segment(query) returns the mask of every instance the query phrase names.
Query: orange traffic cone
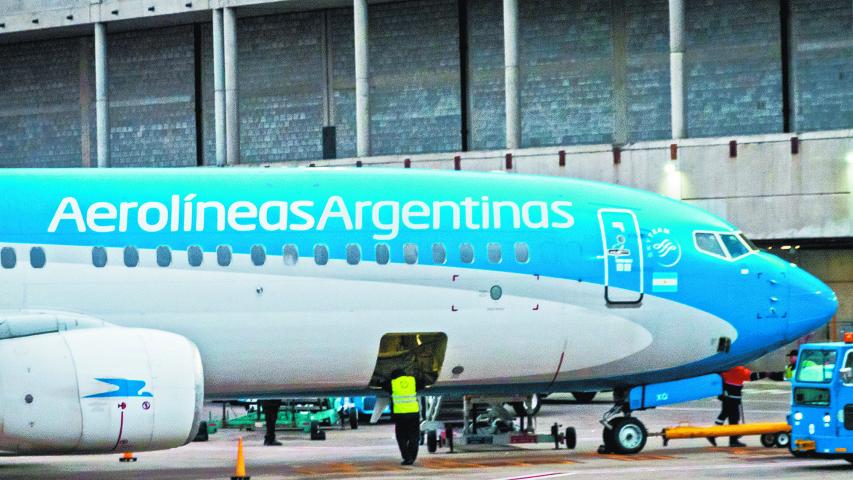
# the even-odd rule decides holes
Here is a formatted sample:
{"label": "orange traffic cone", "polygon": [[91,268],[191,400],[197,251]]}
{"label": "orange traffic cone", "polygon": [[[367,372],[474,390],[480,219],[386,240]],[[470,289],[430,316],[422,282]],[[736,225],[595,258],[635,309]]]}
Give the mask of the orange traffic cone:
{"label": "orange traffic cone", "polygon": [[137,458],[133,456],[132,452],[124,452],[122,456],[119,460],[119,461],[124,463],[131,462],[136,462]]}
{"label": "orange traffic cone", "polygon": [[243,446],[243,441],[242,437],[238,438],[237,451],[237,458],[234,476],[229,477],[233,480],[250,480],[250,476],[246,475],[245,461],[244,457]]}

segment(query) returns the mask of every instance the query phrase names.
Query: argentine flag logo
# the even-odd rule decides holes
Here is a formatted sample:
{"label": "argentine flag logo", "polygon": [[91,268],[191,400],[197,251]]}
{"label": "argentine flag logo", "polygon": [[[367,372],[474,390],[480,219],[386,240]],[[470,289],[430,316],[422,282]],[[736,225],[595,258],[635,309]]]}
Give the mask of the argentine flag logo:
{"label": "argentine flag logo", "polygon": [[678,291],[678,274],[674,272],[654,272],[652,280],[652,291],[660,293],[674,293]]}

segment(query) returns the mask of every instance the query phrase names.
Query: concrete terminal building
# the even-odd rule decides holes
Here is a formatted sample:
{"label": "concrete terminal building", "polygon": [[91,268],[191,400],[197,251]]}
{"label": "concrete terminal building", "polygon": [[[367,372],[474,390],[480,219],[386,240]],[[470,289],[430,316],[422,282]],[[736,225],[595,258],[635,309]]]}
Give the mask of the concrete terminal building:
{"label": "concrete terminal building", "polygon": [[411,1],[315,0],[0,0],[0,167],[144,167],[267,164],[296,165],[376,165],[540,173],[603,180],[650,190],[687,201],[726,217],[767,246],[815,272],[837,291],[842,301],[836,322],[816,338],[828,338],[853,327],[853,4],[848,0],[415,0]]}

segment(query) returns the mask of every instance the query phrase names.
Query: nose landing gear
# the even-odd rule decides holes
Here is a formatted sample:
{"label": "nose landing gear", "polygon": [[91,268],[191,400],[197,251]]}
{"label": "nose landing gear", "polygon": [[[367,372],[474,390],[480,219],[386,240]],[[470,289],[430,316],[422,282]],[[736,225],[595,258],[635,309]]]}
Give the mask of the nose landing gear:
{"label": "nose landing gear", "polygon": [[648,431],[642,422],[636,418],[631,416],[631,411],[623,399],[618,397],[615,405],[604,414],[600,422],[604,427],[602,434],[603,443],[598,449],[598,454],[637,454],[644,448],[648,438]]}

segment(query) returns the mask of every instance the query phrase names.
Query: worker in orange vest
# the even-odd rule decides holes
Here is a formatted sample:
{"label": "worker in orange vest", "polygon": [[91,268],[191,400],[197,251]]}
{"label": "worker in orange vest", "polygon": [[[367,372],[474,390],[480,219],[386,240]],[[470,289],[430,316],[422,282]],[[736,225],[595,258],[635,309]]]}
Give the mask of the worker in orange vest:
{"label": "worker in orange vest", "polygon": [[[723,394],[719,397],[722,402],[722,410],[715,422],[718,425],[723,425],[727,419],[730,425],[735,425],[740,423],[741,416],[742,394],[743,384],[748,381],[755,380],[762,377],[760,374],[752,372],[744,366],[737,366],[721,374],[723,382]],[[736,436],[731,436],[729,444],[730,447],[744,447],[746,445],[740,441],[740,437]],[[716,440],[712,437],[707,438],[712,445],[716,446]]]}

